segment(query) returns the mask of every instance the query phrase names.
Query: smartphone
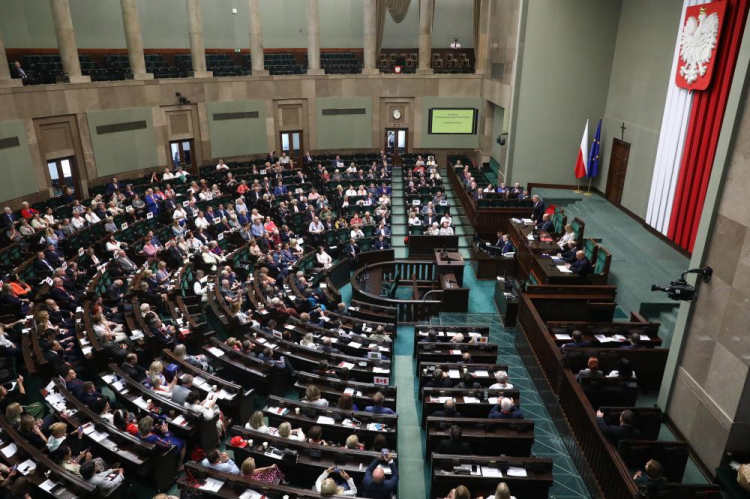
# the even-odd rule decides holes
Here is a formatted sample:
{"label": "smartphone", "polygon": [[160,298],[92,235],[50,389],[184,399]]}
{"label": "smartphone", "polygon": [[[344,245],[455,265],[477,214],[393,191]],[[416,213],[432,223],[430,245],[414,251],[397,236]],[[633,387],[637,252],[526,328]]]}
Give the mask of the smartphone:
{"label": "smartphone", "polygon": [[381,450],[381,458],[386,458],[389,453],[388,449],[385,448]]}
{"label": "smartphone", "polygon": [[471,467],[471,472],[473,473],[477,473],[478,471],[478,465],[474,464],[472,464]]}

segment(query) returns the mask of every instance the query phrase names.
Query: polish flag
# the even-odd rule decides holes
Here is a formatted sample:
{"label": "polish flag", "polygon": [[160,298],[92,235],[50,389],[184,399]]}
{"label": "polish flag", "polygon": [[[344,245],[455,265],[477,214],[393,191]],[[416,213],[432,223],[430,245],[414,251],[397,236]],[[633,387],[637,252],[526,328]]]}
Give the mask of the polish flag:
{"label": "polish flag", "polygon": [[577,179],[585,177],[588,171],[588,148],[589,126],[589,119],[587,119],[577,159],[574,172]]}

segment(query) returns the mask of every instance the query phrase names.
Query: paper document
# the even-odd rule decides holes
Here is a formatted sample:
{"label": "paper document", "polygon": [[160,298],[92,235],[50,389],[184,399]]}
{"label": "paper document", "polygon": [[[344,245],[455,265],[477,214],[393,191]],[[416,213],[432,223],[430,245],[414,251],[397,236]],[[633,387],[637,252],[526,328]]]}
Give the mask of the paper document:
{"label": "paper document", "polygon": [[239,499],[262,499],[267,497],[263,495],[250,489],[248,489],[240,495]]}
{"label": "paper document", "polygon": [[355,389],[353,388],[347,388],[344,390],[344,394],[351,396],[355,394]]}
{"label": "paper document", "polygon": [[476,377],[488,377],[490,376],[488,371],[486,370],[478,370],[473,372]]}
{"label": "paper document", "polygon": [[215,356],[218,357],[220,357],[224,355],[224,352],[221,350],[215,347],[209,347],[208,350],[210,352]]}
{"label": "paper document", "polygon": [[325,416],[319,416],[316,423],[329,425],[333,425],[335,424],[335,420],[331,417]]}
{"label": "paper document", "polygon": [[351,370],[355,365],[352,363],[351,363],[343,361],[339,363],[338,367],[342,368],[346,368]]}
{"label": "paper document", "polygon": [[533,224],[534,220],[530,218],[523,218],[521,219],[524,223],[529,224]]}
{"label": "paper document", "polygon": [[1,449],[0,452],[7,458],[9,458],[13,456],[17,452],[17,448],[15,443],[12,443],[7,446]]}
{"label": "paper document", "polygon": [[626,341],[626,337],[622,335],[616,334],[612,336],[616,341]]}
{"label": "paper document", "polygon": [[466,403],[471,403],[478,404],[481,402],[480,399],[476,398],[477,397],[464,396],[463,398],[463,402]]}
{"label": "paper document", "polygon": [[617,342],[615,339],[604,335],[599,334],[601,335],[595,335],[595,337],[600,343]]}
{"label": "paper document", "polygon": [[482,466],[481,469],[482,475],[483,477],[494,478],[502,478],[503,476],[501,470],[498,468],[493,468]]}
{"label": "paper document", "polygon": [[353,348],[359,348],[363,345],[361,343],[355,342],[351,342],[347,345]]}
{"label": "paper document", "polygon": [[373,367],[373,372],[376,373],[381,374],[385,374],[390,372],[390,370],[386,368],[377,367]]}
{"label": "paper document", "polygon": [[140,396],[133,400],[134,404],[143,409],[146,410],[148,409],[148,403]]}
{"label": "paper document", "polygon": [[497,404],[498,402],[498,397],[488,397],[488,403],[493,404]]}
{"label": "paper document", "polygon": [[205,490],[212,492],[217,492],[223,486],[224,482],[208,477],[207,477],[204,484],[199,487],[200,489]]}
{"label": "paper document", "polygon": [[556,265],[557,269],[562,273],[571,273],[573,272],[564,265]]}
{"label": "paper document", "polygon": [[48,479],[42,483],[38,486],[43,490],[51,493],[52,489],[57,486],[60,485],[58,482],[54,482]]}
{"label": "paper document", "polygon": [[452,379],[456,379],[460,378],[460,375],[458,370],[456,369],[450,369],[449,372],[449,377]]}
{"label": "paper document", "polygon": [[507,471],[507,475],[509,476],[518,477],[527,477],[527,473],[525,468],[515,467],[509,467]]}
{"label": "paper document", "polygon": [[102,380],[106,383],[108,384],[112,384],[115,380],[115,379],[114,375],[110,374],[109,374],[102,376]]}
{"label": "paper document", "polygon": [[572,340],[572,337],[568,334],[555,334],[556,339],[561,340]]}
{"label": "paper document", "polygon": [[28,459],[22,463],[18,465],[18,470],[21,474],[26,475],[28,474],[35,469],[36,469],[36,463],[31,460],[32,459]]}

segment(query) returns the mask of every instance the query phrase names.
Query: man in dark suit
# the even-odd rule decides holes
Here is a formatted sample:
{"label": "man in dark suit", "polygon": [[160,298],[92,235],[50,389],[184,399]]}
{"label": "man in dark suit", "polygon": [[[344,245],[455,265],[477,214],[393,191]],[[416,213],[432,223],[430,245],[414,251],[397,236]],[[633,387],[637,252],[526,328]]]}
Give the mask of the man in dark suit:
{"label": "man in dark suit", "polygon": [[54,273],[54,267],[46,260],[46,256],[44,252],[37,252],[37,260],[34,261],[33,268],[34,271],[37,276],[43,279],[50,276]]}
{"label": "man in dark suit", "polygon": [[512,399],[508,398],[503,398],[500,403],[494,406],[488,416],[489,419],[524,419],[524,417],[520,410],[514,405]]}
{"label": "man in dark suit", "polygon": [[502,248],[504,244],[504,240],[503,237],[504,235],[502,231],[497,231],[497,240],[495,244],[496,247],[500,247]]}
{"label": "man in dark suit", "polygon": [[85,405],[90,408],[92,408],[96,405],[108,399],[107,397],[100,392],[97,392],[94,383],[90,381],[86,381],[83,386],[82,390],[78,396],[79,400]]}
{"label": "man in dark suit", "polygon": [[277,161],[276,151],[271,151],[268,155],[266,159],[266,162],[270,163],[272,165],[276,163]]}
{"label": "man in dark suit", "polygon": [[139,382],[145,380],[147,371],[142,366],[138,365],[138,359],[136,353],[128,353],[121,367],[123,372],[135,380]]}
{"label": "man in dark suit", "polygon": [[564,344],[561,348],[576,348],[589,347],[591,346],[591,342],[583,340],[583,333],[579,330],[575,330],[571,333],[572,341]]}
{"label": "man in dark suit", "polygon": [[167,241],[167,247],[164,254],[164,261],[168,264],[169,268],[178,268],[182,265],[183,261],[182,255],[177,247],[173,241]]}
{"label": "man in dark suit", "polygon": [[620,348],[627,349],[636,349],[642,347],[641,343],[641,338],[639,333],[634,332],[630,336],[629,341]]}
{"label": "man in dark suit", "polygon": [[332,345],[331,338],[326,336],[323,340],[323,344],[320,349],[322,352],[329,353],[340,353],[340,351],[334,347]]}
{"label": "man in dark suit", "polygon": [[636,440],[641,438],[641,432],[632,426],[634,421],[634,413],[630,410],[624,410],[620,415],[620,425],[607,425],[604,419],[604,413],[597,411],[597,423],[600,429],[607,439],[616,447],[620,440]]}
{"label": "man in dark suit", "polygon": [[122,299],[122,291],[124,287],[124,280],[118,279],[111,284],[106,288],[105,295],[105,301],[108,305],[117,307]]}
{"label": "man in dark suit", "polygon": [[64,261],[65,261],[63,253],[59,251],[57,251],[54,244],[49,244],[45,253],[45,259],[52,267],[57,268],[61,267]]}
{"label": "man in dark suit", "polygon": [[344,254],[353,259],[355,259],[360,251],[359,247],[356,243],[355,239],[351,238],[344,248]]}
{"label": "man in dark suit", "polygon": [[576,261],[571,264],[566,264],[567,267],[573,272],[577,274],[582,277],[587,277],[592,271],[592,266],[590,261],[585,255],[584,251],[580,250],[576,253]]}
{"label": "man in dark suit", "polygon": [[111,193],[120,189],[121,187],[117,179],[118,178],[112,177],[111,182],[107,184],[106,189],[106,193]]}
{"label": "man in dark suit", "polygon": [[73,366],[66,361],[63,357],[63,349],[58,341],[53,341],[49,349],[45,350],[44,353],[45,360],[47,361],[54,372],[62,375],[68,372]]}
{"label": "man in dark suit", "polygon": [[437,453],[441,454],[456,455],[471,455],[472,453],[470,446],[468,443],[462,441],[462,431],[460,427],[456,425],[451,425],[449,432],[450,439],[441,441],[438,447]]}
{"label": "man in dark suit", "polygon": [[428,228],[432,226],[433,223],[439,223],[439,219],[432,212],[428,212],[425,216],[423,220],[423,225]]}
{"label": "man in dark suit", "polygon": [[13,67],[11,71],[11,78],[22,79],[24,85],[29,84],[31,81],[30,75],[23,69],[19,61],[15,61]]}
{"label": "man in dark suit", "polygon": [[544,202],[540,199],[538,195],[532,196],[532,201],[534,202],[532,215],[531,219],[532,218],[536,224],[542,222],[543,216],[546,208]]}
{"label": "man in dark suit", "polygon": [[377,250],[383,250],[390,249],[391,245],[390,244],[385,238],[384,236],[380,236],[375,242],[373,247]]}
{"label": "man in dark suit", "polygon": [[4,212],[0,220],[2,221],[2,225],[4,229],[8,229],[13,226],[14,226],[17,221],[15,216],[14,216],[10,207],[5,207]]}
{"label": "man in dark suit", "polygon": [[514,252],[514,248],[512,243],[510,240],[508,235],[507,234],[502,236],[501,244],[498,246],[501,248],[501,252],[504,256],[507,253]]}
{"label": "man in dark suit", "polygon": [[61,278],[57,277],[53,279],[53,285],[49,291],[49,296],[62,308],[73,312],[81,304],[78,300],[64,288],[63,282]]}
{"label": "man in dark suit", "polygon": [[549,214],[545,213],[542,217],[542,220],[536,224],[536,228],[540,231],[550,233],[554,232],[554,225],[550,218]]}
{"label": "man in dark suit", "polygon": [[462,418],[462,414],[455,409],[455,400],[451,398],[445,402],[443,410],[439,410],[435,412],[431,415],[435,417],[446,418]]}
{"label": "man in dark suit", "polygon": [[575,241],[569,241],[562,252],[557,255],[563,259],[566,263],[571,264],[576,261],[576,254],[579,250]]}

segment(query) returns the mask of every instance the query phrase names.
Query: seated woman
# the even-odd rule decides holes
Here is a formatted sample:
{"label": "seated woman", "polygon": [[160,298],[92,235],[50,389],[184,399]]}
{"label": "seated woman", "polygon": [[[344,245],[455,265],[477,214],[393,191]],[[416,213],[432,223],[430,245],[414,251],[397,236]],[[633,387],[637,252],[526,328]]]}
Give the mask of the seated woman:
{"label": "seated woman", "polygon": [[327,446],[330,444],[324,440],[323,441],[322,434],[322,430],[321,426],[316,425],[311,427],[308,433],[307,442],[312,444],[319,445]]}
{"label": "seated woman", "polygon": [[255,460],[251,457],[247,457],[241,466],[242,476],[251,480],[269,483],[278,484],[284,479],[284,475],[278,468],[276,464],[266,467],[256,468]]}
{"label": "seated woman", "polygon": [[338,399],[336,407],[340,409],[351,411],[360,411],[356,404],[354,404],[352,397],[348,393],[343,393]]}
{"label": "seated woman", "polygon": [[576,380],[580,383],[582,378],[596,379],[600,378],[604,376],[603,372],[599,368],[599,360],[595,357],[590,357],[587,364],[587,369],[581,370],[576,376]]}
{"label": "seated woman", "polygon": [[575,241],[575,234],[573,228],[570,224],[566,224],[564,228],[564,234],[558,239],[557,244],[563,249],[567,243],[571,241]]}
{"label": "seated woman", "polygon": [[169,384],[163,384],[159,376],[153,375],[150,380],[151,390],[166,398],[171,398],[174,386],[176,385],[177,380],[177,376],[174,376],[172,380]]}
{"label": "seated woman", "polygon": [[201,369],[210,373],[213,372],[212,366],[208,363],[205,355],[201,354],[195,355],[191,355],[187,353],[187,347],[183,344],[179,344],[175,346],[173,353],[176,357],[199,369]]}
{"label": "seated woman", "polygon": [[332,257],[326,253],[323,247],[319,245],[316,255],[316,260],[319,266],[321,266],[325,269],[331,268],[332,264]]}
{"label": "seated woman", "polygon": [[314,337],[312,333],[307,333],[300,341],[299,343],[300,345],[314,350],[318,348],[314,340]]}
{"label": "seated woman", "polygon": [[263,433],[268,433],[269,427],[265,423],[265,419],[264,415],[262,411],[255,411],[248,422],[245,424],[245,428],[254,430]]}
{"label": "seated woman", "polygon": [[142,441],[153,444],[162,451],[167,451],[171,454],[179,454],[179,460],[178,471],[182,471],[186,448],[184,441],[176,437],[168,431],[167,423],[164,420],[159,427],[154,427],[154,419],[150,416],[146,416],[139,421],[138,426],[138,436]]}
{"label": "seated woman", "polygon": [[348,436],[345,443],[345,448],[352,450],[365,450],[365,446],[359,442],[357,434],[353,434]]}
{"label": "seated woman", "polygon": [[138,432],[137,420],[134,414],[122,409],[117,409],[113,415],[113,426],[119,430],[135,436]]}
{"label": "seated woman", "polygon": [[292,429],[290,422],[284,422],[279,425],[277,433],[279,437],[293,440],[304,441],[305,439],[305,434],[301,428],[296,429]]}
{"label": "seated woman", "polygon": [[352,478],[345,472],[341,470],[337,471],[337,468],[331,467],[322,472],[316,481],[314,490],[324,496],[357,496],[357,488]]}
{"label": "seated woman", "polygon": [[85,449],[76,456],[74,457],[72,448],[66,443],[62,443],[55,451],[51,453],[52,459],[59,464],[63,468],[73,474],[80,477],[80,468],[82,464],[89,461],[93,461],[104,467],[105,465],[104,461],[100,458],[94,458],[89,450]]}
{"label": "seated woman", "polygon": [[321,394],[319,389],[314,385],[308,385],[306,389],[305,396],[302,401],[315,406],[324,408],[329,406],[329,401],[325,399],[321,398]]}

